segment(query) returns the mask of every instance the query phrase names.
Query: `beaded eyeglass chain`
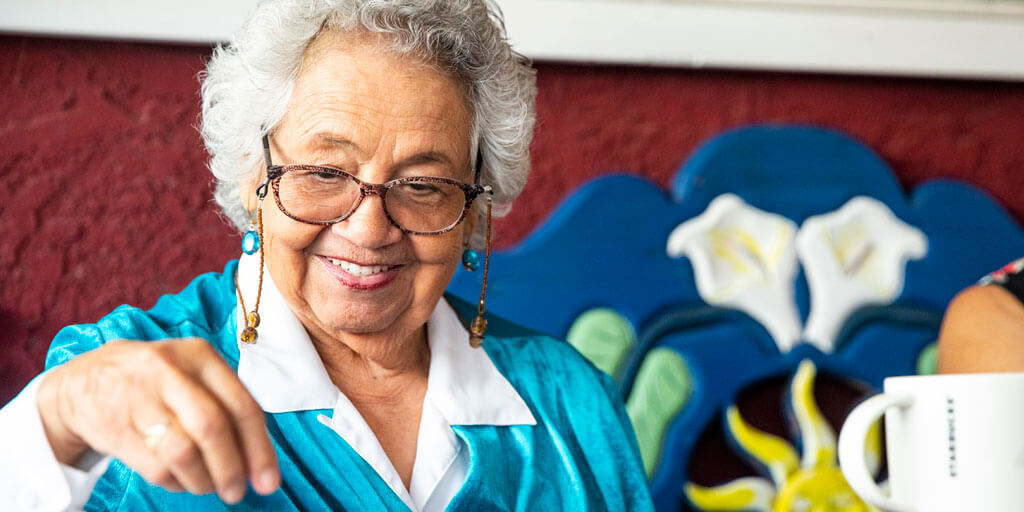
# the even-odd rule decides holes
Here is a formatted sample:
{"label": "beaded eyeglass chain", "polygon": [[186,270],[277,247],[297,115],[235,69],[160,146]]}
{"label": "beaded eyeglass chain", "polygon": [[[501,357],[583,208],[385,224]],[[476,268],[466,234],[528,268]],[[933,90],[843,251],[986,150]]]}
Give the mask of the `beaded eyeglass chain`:
{"label": "beaded eyeglass chain", "polygon": [[[257,328],[260,323],[260,317],[258,313],[262,292],[262,285],[264,269],[264,238],[262,216],[262,204],[268,192],[269,180],[265,180],[257,189],[256,193],[258,198],[257,217],[257,226],[258,233],[255,239],[255,244],[259,252],[259,272],[257,294],[254,309],[250,312],[246,309],[243,295],[238,284],[237,271],[235,277],[235,286],[245,318],[245,326],[240,335],[240,341],[247,344],[255,344],[258,337]],[[263,146],[265,158],[269,166],[270,158],[270,151],[268,138],[263,137]],[[251,237],[247,233],[246,237],[251,244]],[[247,249],[247,253],[252,254]]]}
{"label": "beaded eyeglass chain", "polygon": [[487,322],[484,316],[485,312],[485,303],[489,265],[490,250],[492,234],[491,223],[492,195],[488,186],[487,207],[486,236],[484,262],[484,270],[480,297],[478,305],[478,311],[477,315],[470,326],[470,334],[469,343],[474,348],[479,348],[483,342],[483,337],[487,327]]}

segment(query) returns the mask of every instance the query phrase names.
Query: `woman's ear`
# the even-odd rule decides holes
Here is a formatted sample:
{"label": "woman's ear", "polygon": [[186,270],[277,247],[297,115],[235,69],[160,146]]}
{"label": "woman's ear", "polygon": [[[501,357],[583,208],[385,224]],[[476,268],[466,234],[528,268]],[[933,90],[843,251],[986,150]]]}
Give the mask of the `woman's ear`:
{"label": "woman's ear", "polygon": [[477,208],[471,207],[466,213],[466,217],[463,223],[464,227],[463,236],[463,241],[470,245],[480,221],[480,214]]}
{"label": "woman's ear", "polygon": [[255,212],[259,203],[256,192],[260,184],[263,182],[266,171],[262,167],[256,172],[249,174],[250,178],[242,178],[239,184],[239,191],[241,203],[248,212]]}
{"label": "woman's ear", "polygon": [[256,191],[257,185],[255,185],[254,180],[244,180],[240,183],[239,190],[240,198],[241,202],[247,211],[252,212],[256,210],[258,203],[256,196]]}

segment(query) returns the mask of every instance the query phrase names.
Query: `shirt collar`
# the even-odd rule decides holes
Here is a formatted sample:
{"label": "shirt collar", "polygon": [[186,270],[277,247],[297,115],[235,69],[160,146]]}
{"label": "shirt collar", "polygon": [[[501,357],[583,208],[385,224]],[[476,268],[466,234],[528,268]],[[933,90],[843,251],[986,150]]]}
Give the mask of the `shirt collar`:
{"label": "shirt collar", "polygon": [[[238,377],[266,412],[276,413],[316,409],[335,409],[342,394],[331,380],[305,329],[293,313],[271,278],[268,271],[264,269],[258,336],[255,344],[239,343]],[[535,420],[529,408],[515,389],[498,370],[484,350],[471,348],[468,342],[469,334],[454,309],[443,298],[437,304],[427,323],[429,345],[431,354],[426,397],[440,412],[449,425],[536,425]],[[238,268],[238,283],[247,307],[252,308],[256,300],[259,266],[258,256],[242,255]],[[245,326],[243,309],[237,303],[236,325]]]}
{"label": "shirt collar", "polygon": [[427,397],[451,425],[536,425],[535,420],[528,407],[514,388],[497,369],[483,348],[474,348],[469,345],[469,333],[457,313],[446,300],[441,299],[427,322],[428,335],[431,357],[428,378]]}
{"label": "shirt collar", "polygon": [[[316,409],[334,409],[340,393],[331,380],[305,329],[293,313],[268,273],[264,268],[262,292],[260,298],[258,337],[254,344],[246,344],[236,339],[239,349],[238,377],[264,411],[274,413]],[[243,255],[240,259],[237,272],[237,282],[247,308],[251,311],[256,302],[259,270],[259,256]],[[245,312],[236,298],[236,325],[239,332],[245,324]]]}

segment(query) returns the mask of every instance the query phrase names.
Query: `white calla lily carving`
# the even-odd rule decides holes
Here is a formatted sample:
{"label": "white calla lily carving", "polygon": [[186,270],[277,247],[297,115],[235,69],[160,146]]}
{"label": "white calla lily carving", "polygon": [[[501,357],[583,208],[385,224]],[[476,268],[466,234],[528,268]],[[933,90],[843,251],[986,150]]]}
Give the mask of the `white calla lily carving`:
{"label": "white calla lily carving", "polygon": [[[785,217],[754,208],[734,194],[723,194],[713,200],[703,213],[677,226],[668,237],[667,252],[670,257],[688,256],[693,265],[698,293],[706,303],[743,310],[766,328],[781,352],[786,353],[801,338],[826,353],[834,351],[839,331],[849,315],[862,306],[890,304],[902,293],[907,261],[924,257],[929,244],[922,231],[898,219],[884,203],[866,196],[855,197],[836,211],[808,218],[797,232],[795,223]],[[794,280],[798,256],[807,277],[810,294],[810,311],[806,325],[802,325],[794,300]]]}
{"label": "white calla lily carving", "polygon": [[796,264],[795,240],[796,224],[787,218],[754,208],[734,194],[724,194],[714,199],[702,214],[677,226],[668,237],[667,252],[670,257],[687,256],[693,264],[698,292],[706,303],[743,310],[766,328],[781,352],[787,352],[800,336],[801,324],[793,295]]}
{"label": "white calla lily carving", "polygon": [[885,204],[872,198],[861,196],[852,199],[835,212],[807,218],[796,237],[797,252],[807,277],[811,300],[810,314],[802,337],[826,353],[834,351],[837,334],[848,316],[862,306],[874,304],[889,304],[899,296],[903,289],[906,264],[909,259],[921,259],[927,252],[927,239],[921,231],[897,218]]}

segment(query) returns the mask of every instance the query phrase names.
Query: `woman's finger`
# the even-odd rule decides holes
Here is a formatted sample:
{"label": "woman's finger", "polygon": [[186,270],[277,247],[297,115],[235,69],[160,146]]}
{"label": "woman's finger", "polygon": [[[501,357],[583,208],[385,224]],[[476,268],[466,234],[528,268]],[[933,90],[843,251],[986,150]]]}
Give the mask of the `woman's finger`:
{"label": "woman's finger", "polygon": [[133,421],[145,450],[154,455],[159,462],[169,471],[175,482],[190,493],[199,495],[212,493],[215,489],[215,484],[207,469],[202,455],[196,443],[183,432],[171,412],[162,406],[141,408],[134,415]]}
{"label": "woman's finger", "polygon": [[144,478],[149,483],[163,488],[171,492],[185,492],[184,486],[179,482],[170,469],[149,447],[157,441],[152,434],[152,425],[147,425],[146,429],[151,431],[148,442],[139,430],[125,433],[118,438],[117,456],[122,462]]}
{"label": "woman's finger", "polygon": [[216,399],[201,386],[179,371],[170,371],[165,374],[160,389],[163,401],[174,414],[182,430],[195,444],[201,453],[206,469],[211,477],[221,498],[228,503],[236,503],[242,499],[246,491],[246,474],[244,464],[244,456],[237,441],[231,419]]}
{"label": "woman's finger", "polygon": [[245,457],[248,474],[255,490],[262,494],[270,494],[276,490],[280,481],[280,474],[275,451],[267,433],[265,414],[238,378],[236,374],[206,343],[202,342],[207,348],[211,357],[196,357],[189,360],[195,374],[206,388],[213,393],[232,417]]}

